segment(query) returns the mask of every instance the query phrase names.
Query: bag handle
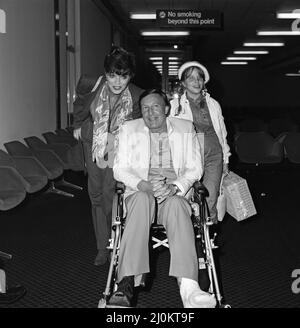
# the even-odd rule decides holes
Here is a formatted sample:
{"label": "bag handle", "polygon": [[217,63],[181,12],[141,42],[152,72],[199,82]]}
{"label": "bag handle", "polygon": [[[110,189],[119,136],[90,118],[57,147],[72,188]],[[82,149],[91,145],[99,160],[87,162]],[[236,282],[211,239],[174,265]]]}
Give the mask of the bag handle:
{"label": "bag handle", "polygon": [[225,177],[230,175],[231,171],[227,171],[226,173],[222,173],[222,175],[220,185],[219,194],[223,194],[223,181]]}

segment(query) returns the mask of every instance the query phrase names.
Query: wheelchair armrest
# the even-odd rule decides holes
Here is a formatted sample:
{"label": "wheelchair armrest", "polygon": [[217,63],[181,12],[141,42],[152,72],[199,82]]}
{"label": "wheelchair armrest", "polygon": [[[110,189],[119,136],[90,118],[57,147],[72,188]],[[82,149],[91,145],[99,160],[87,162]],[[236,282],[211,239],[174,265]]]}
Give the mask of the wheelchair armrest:
{"label": "wheelchair armrest", "polygon": [[193,185],[193,186],[195,193],[200,194],[201,194],[205,197],[208,197],[209,195],[209,193],[207,189],[200,181],[196,181]]}

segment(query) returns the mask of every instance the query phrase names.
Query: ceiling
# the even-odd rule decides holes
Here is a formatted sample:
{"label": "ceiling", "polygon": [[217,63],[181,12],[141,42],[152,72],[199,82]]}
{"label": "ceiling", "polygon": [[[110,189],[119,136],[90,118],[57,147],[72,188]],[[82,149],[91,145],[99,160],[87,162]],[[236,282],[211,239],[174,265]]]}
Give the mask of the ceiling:
{"label": "ceiling", "polygon": [[[249,67],[254,65],[263,70],[271,70],[279,73],[298,72],[300,68],[300,36],[273,36],[265,37],[256,35],[256,30],[291,30],[292,19],[276,19],[276,11],[290,12],[300,6],[300,0],[96,0],[102,2],[111,13],[129,32],[133,37],[137,39],[139,44],[145,51],[146,55],[161,54],[179,54],[183,60],[198,60],[203,63],[212,65],[219,64],[228,56],[232,56],[234,50],[242,50],[244,42],[259,41],[285,42],[285,47],[254,48],[258,50],[270,50],[268,55],[257,55],[257,60],[249,62]],[[221,11],[223,18],[223,28],[202,30],[198,28],[190,28],[190,36],[178,37],[142,37],[139,31],[151,29],[163,30],[170,29],[159,26],[155,20],[130,20],[130,13],[155,13],[157,9],[215,10]],[[173,47],[175,42],[179,47],[177,51]],[[298,26],[300,30],[300,19]],[[172,30],[177,30],[173,26]]]}

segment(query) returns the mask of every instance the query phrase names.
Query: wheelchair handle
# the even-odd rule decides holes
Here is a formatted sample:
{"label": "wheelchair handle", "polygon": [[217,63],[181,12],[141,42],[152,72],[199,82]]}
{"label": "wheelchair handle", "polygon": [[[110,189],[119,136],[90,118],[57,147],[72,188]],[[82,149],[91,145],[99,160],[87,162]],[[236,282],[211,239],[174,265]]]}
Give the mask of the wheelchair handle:
{"label": "wheelchair handle", "polygon": [[193,185],[194,190],[197,194],[201,194],[205,197],[208,197],[209,195],[209,193],[207,189],[200,181],[196,181]]}
{"label": "wheelchair handle", "polygon": [[123,194],[125,191],[125,185],[121,182],[117,181],[115,185],[115,189],[116,193],[121,194]]}

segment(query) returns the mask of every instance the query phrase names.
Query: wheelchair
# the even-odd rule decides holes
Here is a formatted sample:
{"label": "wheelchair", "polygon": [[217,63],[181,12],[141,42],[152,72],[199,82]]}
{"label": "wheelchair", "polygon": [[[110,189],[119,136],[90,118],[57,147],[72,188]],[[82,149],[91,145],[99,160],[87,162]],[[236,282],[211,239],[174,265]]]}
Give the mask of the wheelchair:
{"label": "wheelchair", "polygon": [[217,272],[214,257],[213,250],[219,248],[215,243],[215,239],[218,233],[215,233],[211,239],[210,228],[213,223],[210,218],[209,210],[206,198],[208,196],[208,192],[202,183],[198,181],[194,183],[194,193],[191,205],[193,213],[192,214],[192,218],[195,234],[196,251],[198,256],[199,279],[199,284],[202,290],[207,291],[215,296],[217,303],[216,307],[223,308],[231,308],[230,305],[223,302],[223,297],[220,291]]}
{"label": "wheelchair", "polygon": [[[191,201],[192,215],[192,219],[195,235],[195,244],[198,258],[199,268],[199,284],[202,290],[206,291],[214,295],[217,303],[216,307],[221,308],[229,308],[232,306],[223,303],[223,298],[220,291],[217,272],[214,259],[213,250],[219,247],[215,245],[216,232],[211,239],[209,227],[214,223],[210,219],[208,206],[206,200],[208,195],[208,191],[201,182],[197,181],[193,186],[194,192]],[[112,230],[108,248],[111,252],[111,257],[106,286],[103,295],[98,304],[98,308],[106,308],[110,297],[117,289],[117,282],[118,260],[120,244],[125,223],[125,219],[123,216],[123,197],[125,186],[121,183],[117,181],[112,206]],[[168,240],[163,226],[153,223],[151,229],[151,239],[153,249],[163,246],[169,248]],[[145,287],[146,275],[144,274],[140,283],[141,287]],[[160,237],[157,237],[157,232]]]}

